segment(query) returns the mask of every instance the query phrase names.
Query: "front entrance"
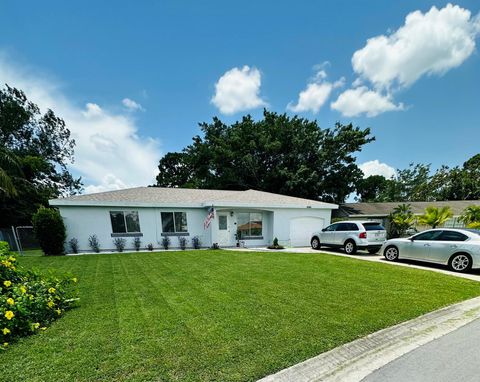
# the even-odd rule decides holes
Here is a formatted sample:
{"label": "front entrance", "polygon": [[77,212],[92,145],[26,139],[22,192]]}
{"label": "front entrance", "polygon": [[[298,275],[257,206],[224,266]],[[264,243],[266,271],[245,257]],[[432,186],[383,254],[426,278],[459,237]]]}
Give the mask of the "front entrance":
{"label": "front entrance", "polygon": [[233,230],[232,228],[233,224],[233,217],[230,216],[230,213],[224,212],[220,212],[217,214],[218,220],[218,231],[217,238],[219,246],[230,246],[234,245]]}

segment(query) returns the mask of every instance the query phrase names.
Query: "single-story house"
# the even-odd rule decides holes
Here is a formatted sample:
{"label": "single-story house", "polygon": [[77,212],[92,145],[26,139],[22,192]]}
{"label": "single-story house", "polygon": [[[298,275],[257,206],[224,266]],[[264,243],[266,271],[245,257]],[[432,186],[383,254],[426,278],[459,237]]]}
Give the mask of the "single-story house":
{"label": "single-story house", "polygon": [[[424,214],[426,207],[432,206],[440,208],[447,206],[451,208],[453,215],[444,225],[445,227],[460,228],[465,226],[459,219],[460,216],[467,207],[474,205],[480,205],[480,200],[457,200],[455,201],[437,201],[425,202],[421,201],[415,202],[381,202],[359,203],[345,203],[340,205],[338,209],[333,212],[332,217],[336,220],[340,219],[345,220],[370,220],[379,222],[386,226],[388,225],[388,216],[393,212],[394,208],[401,204],[409,204],[413,214],[418,215]],[[418,226],[417,229],[422,230],[429,227]]]}
{"label": "single-story house", "polygon": [[134,237],[140,237],[143,248],[150,244],[157,248],[161,247],[162,237],[169,236],[173,247],[179,247],[178,237],[186,237],[190,244],[193,237],[199,237],[202,247],[208,247],[217,242],[220,247],[247,246],[265,246],[271,244],[276,236],[281,244],[288,246],[309,246],[312,233],[330,224],[331,211],[339,207],[334,204],[254,190],[236,191],[148,187],[138,187],[129,189],[74,196],[50,200],[50,205],[58,208],[66,226],[67,232],[67,242],[74,237],[78,240],[80,251],[90,251],[88,240],[89,236],[94,234],[98,237],[102,250],[114,250],[113,240],[118,237],[126,238],[126,249],[133,248]]}

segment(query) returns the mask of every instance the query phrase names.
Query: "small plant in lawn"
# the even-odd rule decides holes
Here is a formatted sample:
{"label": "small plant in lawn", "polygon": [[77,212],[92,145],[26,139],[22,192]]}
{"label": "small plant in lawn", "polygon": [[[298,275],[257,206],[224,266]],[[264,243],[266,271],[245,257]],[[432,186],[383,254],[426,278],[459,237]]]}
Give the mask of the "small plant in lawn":
{"label": "small plant in lawn", "polygon": [[150,251],[153,251],[154,249],[154,247],[152,243],[150,243],[147,245],[147,249]]}
{"label": "small plant in lawn", "polygon": [[0,351],[5,349],[9,343],[20,337],[29,335],[45,329],[48,324],[60,317],[66,310],[71,308],[76,298],[76,291],[73,285],[78,280],[73,277],[65,277],[45,276],[36,272],[23,269],[17,265],[15,257],[10,253],[8,244],[0,241],[0,306],[2,306],[0,320]]}
{"label": "small plant in lawn", "polygon": [[113,241],[114,244],[118,252],[123,252],[124,249],[126,244],[126,240],[123,238],[115,238]]}
{"label": "small plant in lawn", "polygon": [[93,235],[89,236],[88,240],[89,246],[94,252],[99,253],[100,251],[100,244],[98,238],[94,233]]}
{"label": "small plant in lawn", "polygon": [[284,249],[284,247],[280,245],[279,246],[278,240],[279,239],[275,237],[273,241],[273,244],[267,247],[269,249]]}
{"label": "small plant in lawn", "polygon": [[187,238],[183,236],[179,236],[178,238],[179,246],[181,250],[186,250],[187,244]]}
{"label": "small plant in lawn", "polygon": [[136,251],[139,251],[141,247],[141,241],[140,237],[135,237],[133,240],[133,245]]}
{"label": "small plant in lawn", "polygon": [[198,236],[194,236],[192,239],[192,245],[194,249],[200,249],[201,245],[201,242],[199,237]]}
{"label": "small plant in lawn", "polygon": [[165,250],[168,250],[170,246],[171,242],[171,240],[169,236],[166,236],[162,238],[162,245]]}
{"label": "small plant in lawn", "polygon": [[68,243],[71,251],[72,253],[77,254],[78,252],[78,240],[75,238],[71,238]]}
{"label": "small plant in lawn", "polygon": [[45,255],[60,255],[64,254],[64,245],[66,238],[66,230],[61,216],[58,210],[50,208],[40,207],[37,212],[33,215],[32,220],[35,234],[39,242],[39,244]]}

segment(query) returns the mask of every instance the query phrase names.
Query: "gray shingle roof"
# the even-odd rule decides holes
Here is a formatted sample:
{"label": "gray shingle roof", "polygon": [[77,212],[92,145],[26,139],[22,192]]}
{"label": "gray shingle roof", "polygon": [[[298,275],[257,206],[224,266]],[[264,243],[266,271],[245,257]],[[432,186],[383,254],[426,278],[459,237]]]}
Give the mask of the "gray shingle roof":
{"label": "gray shingle roof", "polygon": [[[388,216],[393,210],[393,209],[404,202],[380,202],[376,203],[347,203],[340,205],[339,210],[336,214],[339,216]],[[466,207],[473,205],[480,205],[480,200],[464,200],[460,201],[447,201],[417,202],[405,202],[405,204],[410,204],[412,212],[415,214],[423,214],[426,207],[431,206],[441,207],[445,206],[449,206],[455,216],[460,215]]]}
{"label": "gray shingle roof", "polygon": [[323,202],[254,190],[238,191],[194,189],[148,187],[134,188],[83,195],[77,195],[65,198],[55,199],[50,201],[50,205],[56,206],[67,205],[124,205],[167,206],[182,205],[200,207],[212,205],[221,206],[234,206],[295,207],[304,208],[308,206],[312,208],[321,208],[334,209],[338,207],[337,205]]}

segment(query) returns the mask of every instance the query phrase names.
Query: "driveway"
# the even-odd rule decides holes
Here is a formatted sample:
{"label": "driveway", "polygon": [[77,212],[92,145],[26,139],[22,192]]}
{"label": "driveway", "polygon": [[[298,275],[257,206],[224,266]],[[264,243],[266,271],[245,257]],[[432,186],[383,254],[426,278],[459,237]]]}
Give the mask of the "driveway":
{"label": "driveway", "polygon": [[377,370],[362,380],[362,382],[417,382],[478,381],[480,377],[480,353],[477,348],[480,341],[480,318],[454,331],[424,345],[408,353]]}
{"label": "driveway", "polygon": [[353,258],[366,261],[378,262],[395,266],[401,266],[426,270],[437,272],[454,276],[469,279],[480,282],[480,270],[473,270],[468,273],[459,273],[450,271],[446,266],[409,260],[400,260],[396,262],[392,262],[386,261],[384,257],[378,254],[372,255],[367,252],[360,251],[353,255],[348,255],[340,250],[325,249],[315,250],[310,247],[289,248],[282,250],[270,250],[263,247],[259,247],[257,248],[230,248],[234,250],[255,251],[270,252],[274,251],[296,253],[313,253],[320,254],[324,253],[332,255]]}

